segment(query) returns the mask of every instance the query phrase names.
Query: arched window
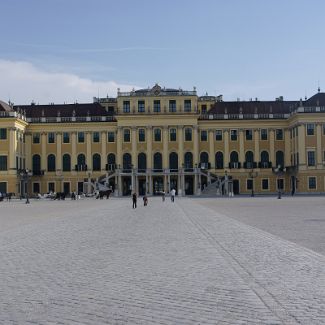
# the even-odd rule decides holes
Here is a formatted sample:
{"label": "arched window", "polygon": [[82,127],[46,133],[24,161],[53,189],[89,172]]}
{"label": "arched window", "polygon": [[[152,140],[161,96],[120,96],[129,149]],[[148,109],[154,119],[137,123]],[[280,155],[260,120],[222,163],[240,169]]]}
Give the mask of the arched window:
{"label": "arched window", "polygon": [[169,159],[169,167],[170,169],[175,171],[178,170],[178,154],[174,152],[172,152],[171,154],[170,152]]}
{"label": "arched window", "polygon": [[101,169],[101,157],[100,155],[96,153],[96,154],[93,155],[93,171],[100,171]]}
{"label": "arched window", "polygon": [[184,156],[184,165],[185,169],[192,169],[193,167],[193,156],[191,152],[186,152]]}
{"label": "arched window", "polygon": [[209,162],[209,156],[207,152],[202,152],[200,155],[200,167],[203,168],[208,169],[209,167],[208,168]]}
{"label": "arched window", "polygon": [[84,154],[79,154],[77,157],[77,161],[76,170],[79,171],[87,170],[86,159]]}
{"label": "arched window", "polygon": [[162,168],[162,154],[158,152],[154,154],[154,169],[157,170],[161,170]]}
{"label": "arched window", "polygon": [[32,169],[34,174],[35,174],[41,170],[41,159],[40,155],[36,154],[34,156],[33,154],[32,163]]}
{"label": "arched window", "polygon": [[71,171],[71,158],[69,154],[64,154],[62,160],[62,167],[63,171]]}
{"label": "arched window", "polygon": [[224,160],[223,153],[219,151],[215,155],[215,168],[218,169],[223,169],[224,167]]}
{"label": "arched window", "polygon": [[262,151],[261,154],[261,168],[268,168],[269,166],[269,155],[267,151]]}
{"label": "arched window", "polygon": [[284,153],[281,151],[277,151],[276,154],[276,167],[280,166],[280,168],[283,168],[284,166]]}
{"label": "arched window", "polygon": [[47,161],[47,169],[50,173],[50,171],[55,171],[56,169],[56,161],[55,156],[54,154],[50,154],[49,156],[48,154]]}
{"label": "arched window", "polygon": [[108,154],[107,158],[108,170],[115,170],[116,162],[115,154],[111,153],[109,154]]}
{"label": "arched window", "polygon": [[252,151],[247,151],[245,155],[245,164],[244,168],[253,168],[254,159],[254,155]]}
{"label": "arched window", "polygon": [[140,153],[138,156],[138,170],[141,172],[145,172],[147,167],[146,160],[146,154],[144,153]]}
{"label": "arched window", "polygon": [[125,170],[130,171],[132,168],[132,162],[131,155],[129,153],[125,153],[123,156],[123,170]]}
{"label": "arched window", "polygon": [[238,153],[236,151],[232,151],[230,155],[230,160],[229,167],[232,168],[240,168],[238,158]]}

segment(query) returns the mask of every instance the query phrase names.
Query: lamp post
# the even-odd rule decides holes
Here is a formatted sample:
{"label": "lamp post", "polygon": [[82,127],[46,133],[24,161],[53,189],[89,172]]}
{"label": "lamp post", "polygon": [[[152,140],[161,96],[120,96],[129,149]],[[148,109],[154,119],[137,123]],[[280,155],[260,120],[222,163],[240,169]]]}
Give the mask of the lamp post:
{"label": "lamp post", "polygon": [[277,167],[273,169],[274,174],[275,172],[277,183],[278,197],[276,198],[281,199],[282,194],[279,184],[279,177],[284,175],[286,171],[286,168],[281,167],[281,165],[278,165]]}
{"label": "lamp post", "polygon": [[33,175],[31,171],[27,169],[23,169],[21,170],[20,171],[20,176],[23,182],[23,186],[25,187],[26,185],[26,191],[25,196],[26,194],[26,200],[25,204],[29,204],[30,203],[28,195],[28,183],[29,177],[31,177]]}
{"label": "lamp post", "polygon": [[258,172],[256,170],[255,172],[253,168],[249,173],[249,175],[252,180],[252,186],[251,193],[251,197],[254,197],[255,193],[254,195],[254,179],[258,176]]}

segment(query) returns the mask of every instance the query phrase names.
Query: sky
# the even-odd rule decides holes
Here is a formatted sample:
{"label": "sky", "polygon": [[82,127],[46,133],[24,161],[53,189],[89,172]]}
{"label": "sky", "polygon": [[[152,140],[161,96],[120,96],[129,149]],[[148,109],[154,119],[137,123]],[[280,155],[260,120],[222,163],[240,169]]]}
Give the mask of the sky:
{"label": "sky", "polygon": [[273,100],[281,95],[286,100],[296,100],[316,94],[318,86],[325,90],[325,1],[319,0],[115,0],[0,0],[0,100],[13,102],[18,105],[34,102],[42,104],[55,103],[91,102],[96,97],[116,96],[118,87],[124,92],[133,89],[153,87],[156,82],[163,87],[191,90],[196,87],[198,95],[208,94],[214,96],[223,94],[225,100],[248,100],[253,97],[262,100]]}

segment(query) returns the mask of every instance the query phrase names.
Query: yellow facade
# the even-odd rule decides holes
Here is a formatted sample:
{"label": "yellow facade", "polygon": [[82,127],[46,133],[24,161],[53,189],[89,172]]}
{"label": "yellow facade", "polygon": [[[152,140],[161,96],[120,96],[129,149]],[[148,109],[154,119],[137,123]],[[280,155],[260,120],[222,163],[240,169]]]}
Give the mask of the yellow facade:
{"label": "yellow facade", "polygon": [[[2,134],[0,141],[0,191],[22,194],[27,190],[32,194],[51,192],[89,192],[94,190],[93,184],[103,183],[107,187],[111,186],[117,196],[128,195],[133,191],[143,194],[154,194],[175,188],[179,195],[200,195],[206,193],[233,194],[271,194],[280,190],[287,193],[323,193],[325,189],[324,153],[325,149],[325,110],[321,102],[314,106],[307,106],[307,102],[297,102],[291,111],[272,113],[272,106],[279,103],[270,104],[270,112],[259,112],[260,103],[229,103],[229,107],[239,107],[237,112],[228,110],[228,104],[219,98],[208,96],[197,97],[196,90],[188,91],[161,88],[156,84],[153,88],[124,93],[119,91],[116,99],[107,98],[95,99],[105,110],[113,112],[112,117],[93,115],[91,111],[82,116],[77,111],[77,116],[63,117],[61,105],[56,117],[48,117],[43,112],[37,117],[29,117],[29,113],[16,107],[0,112],[0,127]],[[29,169],[33,174],[26,178],[22,173]],[[244,104],[248,107],[257,106],[250,111],[245,110]],[[53,104],[53,111],[58,108]],[[30,107],[30,112],[36,108]]]}

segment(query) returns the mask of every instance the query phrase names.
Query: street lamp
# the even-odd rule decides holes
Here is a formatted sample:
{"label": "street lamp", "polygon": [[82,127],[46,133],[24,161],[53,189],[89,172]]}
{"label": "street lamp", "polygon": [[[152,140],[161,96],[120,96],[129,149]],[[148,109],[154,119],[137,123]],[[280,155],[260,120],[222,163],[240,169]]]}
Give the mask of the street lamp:
{"label": "street lamp", "polygon": [[27,169],[24,169],[20,170],[20,176],[23,182],[22,181],[24,188],[26,185],[26,200],[25,204],[29,204],[30,203],[28,195],[28,183],[29,177],[31,177],[33,175],[31,171]]}
{"label": "street lamp", "polygon": [[254,179],[258,176],[258,172],[256,170],[255,172],[253,168],[249,173],[249,175],[252,180],[252,186],[251,193],[251,197],[254,197]]}
{"label": "street lamp", "polygon": [[286,167],[282,168],[281,165],[278,165],[277,167],[273,169],[274,174],[275,172],[277,182],[278,196],[277,198],[279,199],[283,198],[281,196],[282,193],[279,185],[279,177],[284,175],[286,171]]}

